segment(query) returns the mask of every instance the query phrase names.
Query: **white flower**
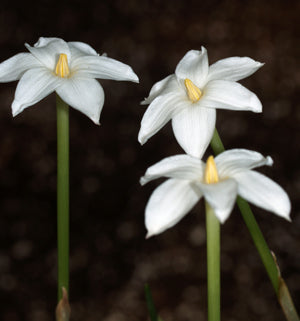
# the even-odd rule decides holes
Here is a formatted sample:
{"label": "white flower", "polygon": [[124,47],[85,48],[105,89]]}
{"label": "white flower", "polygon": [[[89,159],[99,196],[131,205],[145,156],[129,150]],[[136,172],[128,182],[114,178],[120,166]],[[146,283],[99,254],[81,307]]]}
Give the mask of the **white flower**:
{"label": "white flower", "polygon": [[129,66],[118,61],[104,56],[99,56],[95,50],[87,44],[80,42],[67,42],[58,38],[42,38],[42,36],[32,48],[29,44],[24,44],[31,53],[20,53],[5,61],[0,64],[0,82],[6,82],[20,80],[17,86],[14,100],[12,104],[12,112],[14,117],[26,108],[38,102],[54,91],[69,105],[83,113],[91,119],[94,123],[99,124],[99,120],[104,101],[104,93],[102,87],[95,78],[132,81],[138,82],[138,78]]}
{"label": "white flower", "polygon": [[235,110],[249,110],[255,112],[262,112],[262,107],[261,103],[255,94],[236,82],[252,74],[264,64],[255,61],[247,57],[233,57],[221,60],[209,66],[206,48],[202,47],[201,51],[192,50],[186,53],[176,67],[175,73],[156,83],[152,88],[148,97],[141,104],[150,104],[143,117],[138,138],[139,142],[143,144],[166,124],[171,118],[175,137],[180,145],[186,153],[195,157],[201,158],[209,143],[212,137],[215,126],[216,118],[216,108]]}
{"label": "white flower", "polygon": [[277,215],[289,220],[291,205],[288,196],[280,186],[265,176],[251,169],[264,165],[272,166],[273,162],[271,157],[264,157],[259,153],[243,149],[234,149],[223,152],[214,159],[213,155],[209,157],[206,164],[196,158],[186,155],[179,155],[166,158],[149,168],[141,179],[142,185],[152,180],[163,176],[171,178],[154,190],[148,202],[145,212],[145,222],[148,232],[147,237],[160,233],[173,226],[186,215],[203,196],[213,209],[215,214],[222,223],[227,219],[231,212],[238,195],[257,206],[270,211]]}

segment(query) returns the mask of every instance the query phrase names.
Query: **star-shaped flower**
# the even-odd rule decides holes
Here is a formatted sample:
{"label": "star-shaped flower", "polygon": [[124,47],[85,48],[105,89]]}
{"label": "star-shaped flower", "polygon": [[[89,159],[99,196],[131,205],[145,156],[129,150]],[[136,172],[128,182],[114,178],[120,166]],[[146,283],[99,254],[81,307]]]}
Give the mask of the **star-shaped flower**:
{"label": "star-shaped flower", "polygon": [[221,60],[209,66],[206,48],[202,47],[201,51],[192,50],[187,53],[178,64],[176,68],[175,73],[156,83],[152,88],[148,97],[141,104],[150,104],[143,117],[138,138],[140,143],[143,144],[166,124],[171,118],[175,137],[185,152],[192,156],[201,158],[209,143],[212,137],[215,126],[216,118],[216,108],[235,110],[249,110],[255,112],[262,112],[262,107],[261,103],[255,94],[236,82],[252,74],[264,64],[255,61],[247,57],[233,57]]}
{"label": "star-shaped flower", "polygon": [[30,53],[21,53],[14,56],[0,64],[0,82],[6,82],[19,80],[12,105],[12,112],[14,117],[26,108],[35,104],[54,91],[69,105],[83,113],[91,119],[94,123],[99,124],[100,115],[104,102],[104,92],[101,86],[95,78],[107,79],[138,82],[138,78],[131,68],[131,67],[116,60],[103,56],[99,56],[95,50],[87,44],[80,42],[67,42],[58,38],[45,38],[41,37],[33,47],[27,44],[24,44]]}
{"label": "star-shaped flower", "polygon": [[147,204],[145,214],[145,222],[148,232],[147,237],[160,233],[173,226],[187,214],[203,196],[212,208],[219,221],[223,223],[231,213],[237,194],[257,206],[270,211],[277,215],[289,220],[291,206],[290,201],[285,191],[276,183],[264,175],[254,171],[251,169],[264,165],[272,166],[273,162],[270,156],[265,158],[259,153],[243,149],[234,149],[223,152],[214,159],[213,155],[209,157],[206,164],[196,158],[186,155],[178,155],[166,158],[149,168],[141,179],[142,185],[161,176],[170,178],[154,190]]}

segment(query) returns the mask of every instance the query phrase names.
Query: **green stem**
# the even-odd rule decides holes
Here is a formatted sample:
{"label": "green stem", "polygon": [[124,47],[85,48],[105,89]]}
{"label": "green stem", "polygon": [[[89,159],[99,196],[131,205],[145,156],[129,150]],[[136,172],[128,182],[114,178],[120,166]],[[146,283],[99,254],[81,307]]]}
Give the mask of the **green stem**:
{"label": "green stem", "polygon": [[206,209],[206,222],[207,244],[207,278],[208,300],[208,321],[220,321],[221,316],[220,311],[220,224],[212,209],[207,202],[205,203]]}
{"label": "green stem", "polygon": [[[275,258],[271,252],[256,221],[252,211],[248,203],[240,197],[237,198],[237,203],[246,225],[249,231],[263,263],[274,289],[285,316],[288,321],[300,321],[300,319],[293,302],[288,289],[282,277],[281,278],[280,270]],[[211,147],[216,155],[224,151],[225,149],[216,129],[215,130],[211,143]]]}
{"label": "green stem", "polygon": [[147,283],[145,286],[145,293],[147,306],[150,318],[151,321],[157,321],[161,320],[158,316],[153,300],[149,285]]}
{"label": "green stem", "polygon": [[269,248],[257,223],[253,213],[247,201],[238,196],[237,200],[237,204],[240,210],[241,214],[255,244],[255,245],[267,272],[276,294],[278,294],[279,284],[278,274],[278,270],[275,262],[274,261],[273,257]]}
{"label": "green stem", "polygon": [[57,95],[56,105],[57,103],[57,231],[58,253],[58,300],[62,299],[62,287],[64,287],[69,294],[69,106]]}
{"label": "green stem", "polygon": [[[246,201],[239,197],[238,196],[237,203],[241,213],[247,227],[249,231],[263,263],[265,267],[274,289],[277,295],[279,286],[278,275],[277,267],[275,263],[270,250],[257,223],[255,218],[249,205]],[[211,146],[213,150],[216,155],[224,151],[225,149],[216,128],[211,142]]]}
{"label": "green stem", "polygon": [[213,150],[216,155],[217,155],[225,151],[225,148],[223,144],[216,128],[215,128],[214,132],[213,137],[210,143]]}

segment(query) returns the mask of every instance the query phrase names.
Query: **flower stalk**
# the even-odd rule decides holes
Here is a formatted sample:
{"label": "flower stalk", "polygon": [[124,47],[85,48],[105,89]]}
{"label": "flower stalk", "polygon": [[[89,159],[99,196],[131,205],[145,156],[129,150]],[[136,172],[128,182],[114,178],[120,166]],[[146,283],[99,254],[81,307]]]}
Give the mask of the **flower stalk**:
{"label": "flower stalk", "polygon": [[57,103],[57,231],[58,253],[58,300],[62,299],[62,288],[64,287],[68,294],[69,290],[69,106],[57,95],[56,105]]}
{"label": "flower stalk", "polygon": [[[237,203],[241,213],[257,249],[267,272],[276,294],[278,294],[278,283],[277,268],[268,246],[258,225],[256,221],[252,211],[248,203],[240,197],[237,198]],[[217,155],[225,150],[224,146],[218,133],[217,129],[215,129],[213,137],[211,141],[211,146],[215,154]]]}
{"label": "flower stalk", "polygon": [[258,252],[264,265],[276,294],[278,294],[279,282],[277,268],[269,248],[257,223],[249,204],[245,200],[238,196],[237,200],[237,204],[241,213],[241,214],[254,242]]}
{"label": "flower stalk", "polygon": [[220,321],[220,256],[220,223],[213,210],[207,202],[205,202],[206,212],[206,222],[207,244],[207,279],[208,301],[208,321]]}
{"label": "flower stalk", "polygon": [[[288,289],[284,281],[281,276],[279,267],[270,250],[258,225],[251,209],[247,201],[238,196],[237,203],[239,209],[252,238],[256,248],[260,256],[273,287],[276,294],[277,298],[288,321],[298,321],[300,320],[291,297]],[[226,150],[225,149],[217,130],[215,129],[213,137],[210,144],[216,156]]]}
{"label": "flower stalk", "polygon": [[151,321],[162,321],[162,320],[159,316],[156,310],[152,296],[152,294],[150,288],[148,284],[145,284],[145,294],[147,306],[150,318]]}

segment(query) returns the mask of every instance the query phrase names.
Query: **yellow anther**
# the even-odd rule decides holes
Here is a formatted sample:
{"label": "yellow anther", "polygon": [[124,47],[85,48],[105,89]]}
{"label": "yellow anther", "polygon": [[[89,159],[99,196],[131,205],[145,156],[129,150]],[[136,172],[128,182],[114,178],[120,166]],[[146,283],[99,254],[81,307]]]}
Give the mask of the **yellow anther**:
{"label": "yellow anther", "polygon": [[64,78],[69,76],[70,72],[68,64],[67,55],[62,53],[61,55],[60,53],[59,59],[56,66],[55,70],[55,74],[58,76]]}
{"label": "yellow anther", "polygon": [[202,94],[201,90],[189,79],[187,77],[184,81],[185,86],[187,91],[187,94],[189,98],[193,103],[199,101],[200,97],[201,99]]}
{"label": "yellow anther", "polygon": [[205,183],[210,184],[216,183],[219,182],[219,179],[216,165],[213,156],[210,156],[207,160],[204,175],[204,179]]}

